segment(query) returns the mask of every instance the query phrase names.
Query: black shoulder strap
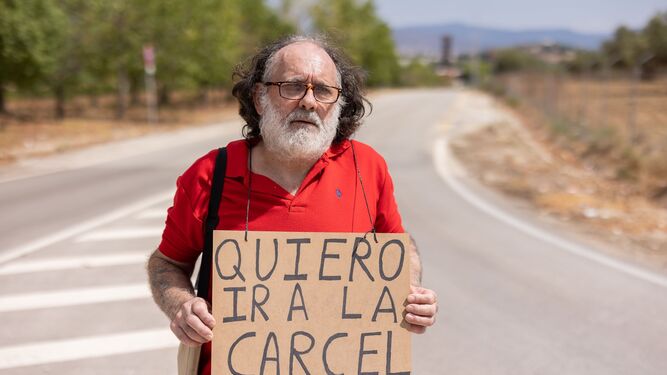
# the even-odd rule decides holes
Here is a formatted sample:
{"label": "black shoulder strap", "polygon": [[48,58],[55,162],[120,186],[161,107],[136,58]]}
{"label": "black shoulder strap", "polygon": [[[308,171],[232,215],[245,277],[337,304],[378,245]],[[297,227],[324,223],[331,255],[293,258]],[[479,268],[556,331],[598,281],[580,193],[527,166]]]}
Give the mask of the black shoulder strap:
{"label": "black shoulder strap", "polygon": [[204,232],[204,246],[199,273],[197,280],[197,296],[206,299],[208,299],[212,255],[213,249],[213,233],[219,222],[218,210],[223,191],[227,160],[227,151],[224,147],[219,149],[214,168],[208,210],[208,214],[206,218]]}

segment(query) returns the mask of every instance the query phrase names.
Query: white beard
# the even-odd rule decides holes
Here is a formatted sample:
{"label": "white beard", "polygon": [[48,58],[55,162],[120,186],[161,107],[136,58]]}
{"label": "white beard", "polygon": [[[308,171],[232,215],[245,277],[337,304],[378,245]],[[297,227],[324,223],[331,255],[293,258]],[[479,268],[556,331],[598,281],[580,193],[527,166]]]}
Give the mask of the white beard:
{"label": "white beard", "polygon": [[[322,120],[315,112],[305,110],[299,107],[283,118],[275,106],[271,103],[266,94],[260,96],[259,101],[263,112],[259,125],[263,141],[267,150],[280,159],[290,163],[313,162],[320,158],[325,151],[329,148],[336,134],[341,107],[340,103],[334,104],[334,108],[326,119]],[[302,124],[291,124],[295,120],[303,120],[315,123],[317,126]]]}

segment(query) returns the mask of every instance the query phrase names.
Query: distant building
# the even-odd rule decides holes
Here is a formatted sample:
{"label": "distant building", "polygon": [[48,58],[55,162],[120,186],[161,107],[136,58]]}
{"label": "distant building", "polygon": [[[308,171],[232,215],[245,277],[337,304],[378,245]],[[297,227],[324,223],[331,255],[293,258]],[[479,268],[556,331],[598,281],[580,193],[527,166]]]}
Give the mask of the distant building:
{"label": "distant building", "polygon": [[[527,44],[510,47],[525,52],[548,64],[561,64],[561,63],[573,61],[576,57],[577,49],[552,42],[543,42],[541,43]],[[491,57],[488,55],[493,55],[493,51],[487,51],[486,57]]]}
{"label": "distant building", "polygon": [[454,61],[452,55],[452,36],[446,34],[442,39],[441,53],[440,66],[451,66]]}
{"label": "distant building", "polygon": [[452,79],[459,78],[462,73],[461,69],[455,66],[455,59],[453,55],[453,37],[450,35],[444,35],[441,40],[442,41],[441,48],[441,54],[440,61],[438,61],[436,68],[436,74],[442,77],[446,77]]}

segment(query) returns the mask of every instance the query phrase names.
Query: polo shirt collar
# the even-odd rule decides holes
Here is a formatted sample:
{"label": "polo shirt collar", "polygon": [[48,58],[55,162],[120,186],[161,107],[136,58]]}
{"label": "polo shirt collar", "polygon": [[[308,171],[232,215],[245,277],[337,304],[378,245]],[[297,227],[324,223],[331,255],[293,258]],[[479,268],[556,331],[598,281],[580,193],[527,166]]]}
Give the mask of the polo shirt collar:
{"label": "polo shirt collar", "polygon": [[[245,140],[238,140],[229,143],[227,147],[228,153],[228,161],[226,175],[229,177],[241,177],[246,178],[248,173],[248,167],[247,163],[248,157],[248,146],[249,142]],[[334,144],[327,149],[318,162],[323,161],[327,161],[340,155],[351,146],[351,140],[345,140],[341,142]]]}
{"label": "polo shirt collar", "polygon": [[347,139],[339,143],[334,144],[330,147],[326,151],[323,156],[324,159],[330,159],[335,157],[341,154],[351,146],[351,141]]}

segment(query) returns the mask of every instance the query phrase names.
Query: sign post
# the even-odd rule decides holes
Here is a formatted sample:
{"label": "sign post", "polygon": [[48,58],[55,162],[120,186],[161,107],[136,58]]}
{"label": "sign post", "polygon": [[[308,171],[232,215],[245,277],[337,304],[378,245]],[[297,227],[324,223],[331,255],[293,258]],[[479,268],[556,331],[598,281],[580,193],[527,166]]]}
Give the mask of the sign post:
{"label": "sign post", "polygon": [[147,119],[149,123],[158,123],[157,93],[157,90],[155,76],[156,72],[155,55],[154,47],[151,45],[143,45],[143,55],[145,75],[146,98],[147,108]]}
{"label": "sign post", "polygon": [[212,264],[212,288],[213,314],[217,323],[212,344],[212,375],[235,374],[371,374],[406,375],[411,373],[411,337],[403,318],[406,299],[410,291],[408,234],[377,234],[377,244],[372,235],[340,233],[250,232],[246,242],[242,231],[215,231]]}

